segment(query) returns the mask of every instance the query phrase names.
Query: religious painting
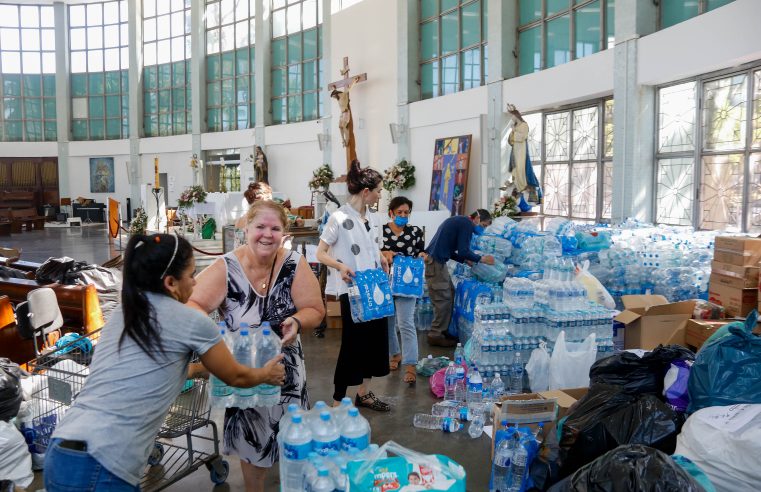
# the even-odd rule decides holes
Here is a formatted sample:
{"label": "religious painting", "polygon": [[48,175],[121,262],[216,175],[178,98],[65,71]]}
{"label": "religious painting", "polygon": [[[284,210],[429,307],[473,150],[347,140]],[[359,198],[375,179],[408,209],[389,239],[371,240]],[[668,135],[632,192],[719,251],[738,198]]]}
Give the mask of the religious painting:
{"label": "religious painting", "polygon": [[439,139],[435,142],[429,210],[449,210],[452,215],[463,215],[464,211],[472,135],[466,135]]}
{"label": "religious painting", "polygon": [[95,193],[113,193],[115,189],[114,158],[110,157],[102,158],[90,158],[90,192]]}

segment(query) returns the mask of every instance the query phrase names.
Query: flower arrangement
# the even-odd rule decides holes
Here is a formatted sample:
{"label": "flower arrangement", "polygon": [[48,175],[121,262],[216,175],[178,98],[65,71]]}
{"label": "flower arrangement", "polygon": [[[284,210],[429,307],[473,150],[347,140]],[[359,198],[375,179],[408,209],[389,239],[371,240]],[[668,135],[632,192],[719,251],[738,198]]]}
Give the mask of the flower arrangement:
{"label": "flower arrangement", "polygon": [[494,203],[492,213],[492,217],[507,216],[513,216],[518,214],[520,210],[518,209],[516,198],[509,194],[502,196]]}
{"label": "flower arrangement", "polygon": [[312,179],[308,182],[308,187],[313,190],[317,190],[323,188],[327,188],[334,178],[333,172],[329,164],[323,164],[323,165],[314,170]]}
{"label": "flower arrangement", "polygon": [[148,217],[146,213],[143,208],[135,208],[135,214],[130,224],[129,232],[131,236],[132,235],[145,234],[147,227]]}
{"label": "flower arrangement", "polygon": [[183,191],[178,200],[178,204],[179,208],[188,208],[192,207],[196,203],[205,203],[207,193],[201,185],[196,185],[188,188]]}
{"label": "flower arrangement", "polygon": [[406,160],[402,160],[386,170],[383,179],[383,187],[390,192],[396,190],[405,190],[411,188],[415,183],[415,167],[407,162]]}

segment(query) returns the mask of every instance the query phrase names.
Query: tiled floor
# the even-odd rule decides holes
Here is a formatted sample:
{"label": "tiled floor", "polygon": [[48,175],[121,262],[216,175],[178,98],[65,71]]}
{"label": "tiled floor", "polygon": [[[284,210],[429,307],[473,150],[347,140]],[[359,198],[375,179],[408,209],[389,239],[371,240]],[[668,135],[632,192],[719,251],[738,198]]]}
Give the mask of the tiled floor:
{"label": "tiled floor", "polygon": [[[455,434],[444,434],[440,432],[415,429],[412,425],[412,416],[418,412],[429,413],[431,405],[435,402],[426,378],[421,378],[414,387],[401,382],[401,373],[393,372],[389,376],[373,381],[372,388],[378,397],[392,405],[392,412],[383,414],[363,409],[362,413],[370,422],[372,429],[372,441],[381,444],[390,440],[424,453],[438,453],[448,456],[464,466],[468,474],[467,489],[473,491],[485,491],[488,487],[490,441],[485,436],[472,440],[464,429]],[[47,228],[43,231],[15,234],[10,238],[0,238],[0,245],[23,248],[22,259],[30,261],[43,261],[49,257],[69,256],[77,260],[101,263],[119,253],[108,242],[105,226],[76,229],[61,229]],[[321,399],[329,401],[332,394],[332,378],[340,343],[340,330],[328,330],[326,338],[319,339],[307,333],[303,339],[310,397],[313,403]],[[208,471],[204,467],[172,486],[167,490],[182,491],[225,490],[243,490],[243,481],[237,459],[229,458],[231,469],[227,483],[213,488]],[[451,350],[429,348],[425,341],[420,341],[420,354],[451,355]],[[267,480],[267,490],[278,490],[276,469]],[[39,475],[29,490],[36,490],[43,487]]]}

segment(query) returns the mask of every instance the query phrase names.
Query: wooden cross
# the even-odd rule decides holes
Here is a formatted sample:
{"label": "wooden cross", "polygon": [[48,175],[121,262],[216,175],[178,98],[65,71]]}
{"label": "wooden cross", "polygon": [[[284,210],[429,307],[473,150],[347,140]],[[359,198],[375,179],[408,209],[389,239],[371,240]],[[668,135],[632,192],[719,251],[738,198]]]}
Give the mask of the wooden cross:
{"label": "wooden cross", "polygon": [[356,159],[355,140],[353,130],[353,121],[350,104],[349,94],[351,89],[356,83],[367,81],[367,74],[363,73],[359,75],[349,76],[349,66],[348,57],[343,57],[343,68],[339,71],[344,78],[340,80],[328,84],[328,90],[331,91],[331,97],[335,98],[339,104],[339,108],[341,112],[339,116],[339,129],[344,147],[346,148],[346,164],[348,172],[352,161]]}

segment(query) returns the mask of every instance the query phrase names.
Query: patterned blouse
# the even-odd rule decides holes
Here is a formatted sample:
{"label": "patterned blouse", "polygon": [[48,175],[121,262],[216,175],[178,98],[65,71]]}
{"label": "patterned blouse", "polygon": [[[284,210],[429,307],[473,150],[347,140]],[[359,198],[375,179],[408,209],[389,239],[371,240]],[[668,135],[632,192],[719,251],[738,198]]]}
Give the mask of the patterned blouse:
{"label": "patterned blouse", "polygon": [[381,250],[391,251],[401,255],[417,257],[424,249],[424,239],[422,230],[416,226],[405,225],[399,236],[395,235],[390,226],[387,224],[383,226],[383,244]]}

